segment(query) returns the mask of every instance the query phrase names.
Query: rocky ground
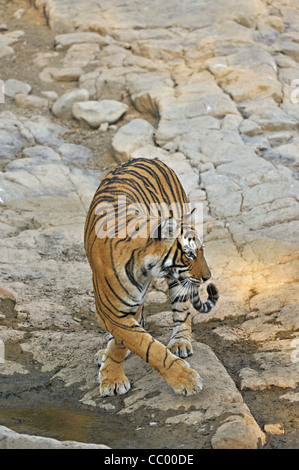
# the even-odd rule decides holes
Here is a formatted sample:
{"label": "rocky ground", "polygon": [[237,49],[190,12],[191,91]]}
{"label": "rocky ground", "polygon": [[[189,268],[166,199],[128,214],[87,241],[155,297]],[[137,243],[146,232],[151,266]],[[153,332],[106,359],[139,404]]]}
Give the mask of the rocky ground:
{"label": "rocky ground", "polygon": [[[3,82],[0,110],[0,352],[1,396],[0,423],[19,432],[106,445],[116,448],[296,448],[299,442],[298,231],[298,162],[299,4],[297,0],[261,0],[186,2],[175,0],[142,4],[140,0],[72,2],[68,0],[0,1],[0,78]],[[204,392],[188,398],[174,396],[157,373],[133,355],[126,362],[126,371],[133,388],[125,397],[99,399],[93,355],[108,337],[96,324],[90,270],[84,254],[82,235],[87,208],[102,176],[121,161],[139,156],[160,158],[177,172],[191,201],[203,203],[206,256],[222,298],[208,316],[193,312],[194,353],[189,362],[204,378]],[[146,306],[147,329],[167,344],[171,329],[171,315],[164,282],[158,282],[149,293]]]}

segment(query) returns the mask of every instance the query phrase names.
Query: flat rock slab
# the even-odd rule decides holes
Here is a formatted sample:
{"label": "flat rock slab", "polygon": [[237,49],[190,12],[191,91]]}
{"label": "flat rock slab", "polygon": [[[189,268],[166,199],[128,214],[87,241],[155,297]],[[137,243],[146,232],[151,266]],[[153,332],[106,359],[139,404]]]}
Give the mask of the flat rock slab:
{"label": "flat rock slab", "polygon": [[249,0],[239,0],[237,9],[234,1],[226,5],[220,0],[215,0],[202,8],[202,3],[194,2],[185,3],[178,0],[172,0],[166,3],[154,0],[146,6],[142,0],[125,0],[121,2],[116,2],[113,6],[113,14],[111,14],[111,3],[98,0],[91,0],[81,3],[63,2],[59,0],[47,0],[40,3],[44,6],[51,28],[55,31],[62,33],[69,33],[80,27],[86,27],[89,23],[93,25],[94,30],[104,31],[109,27],[121,29],[127,28],[149,28],[168,27],[174,25],[189,28],[201,28],[216,23],[222,19],[231,19],[247,26],[251,25],[262,10],[262,3]]}
{"label": "flat rock slab", "polygon": [[[125,364],[126,375],[132,382],[132,388],[124,397],[124,406],[118,414],[126,416],[142,410],[144,415],[150,416],[155,412],[171,412],[171,416],[165,419],[164,424],[159,421],[159,425],[165,426],[183,424],[196,429],[200,433],[203,429],[211,431],[212,441],[212,448],[235,448],[250,449],[257,448],[265,444],[265,436],[257,424],[231,378],[210,347],[201,343],[194,343],[193,347],[194,353],[192,357],[188,358],[188,363],[202,376],[204,386],[202,391],[190,397],[185,397],[175,394],[159,374],[135,355],[128,358]],[[91,391],[80,401],[99,406],[113,406],[114,398],[99,398],[98,387]]]}
{"label": "flat rock slab", "polygon": [[78,32],[76,33],[62,34],[55,37],[55,46],[56,50],[64,50],[76,44],[83,44],[90,43],[102,45],[107,43],[106,42],[103,37],[96,33],[92,32]]}
{"label": "flat rock slab", "polygon": [[110,448],[104,445],[88,444],[83,443],[74,441],[59,441],[55,439],[50,438],[46,438],[38,436],[33,436],[24,434],[20,434],[3,426],[0,426],[0,449],[108,449]]}

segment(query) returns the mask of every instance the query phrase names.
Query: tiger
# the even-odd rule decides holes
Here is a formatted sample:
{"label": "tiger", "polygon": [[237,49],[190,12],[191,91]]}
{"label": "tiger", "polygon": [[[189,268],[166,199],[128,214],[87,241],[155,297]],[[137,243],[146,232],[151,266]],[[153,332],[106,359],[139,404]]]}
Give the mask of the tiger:
{"label": "tiger", "polygon": [[[186,212],[187,196],[175,172],[160,160],[148,158],[136,158],[121,164],[106,175],[96,191],[89,208],[86,220],[84,234],[84,244],[87,258],[91,268],[96,314],[99,324],[110,334],[107,346],[103,355],[99,372],[99,392],[101,397],[126,394],[132,387],[124,371],[124,361],[129,351],[137,355],[159,372],[167,383],[175,393],[187,396],[195,394],[202,389],[203,380],[197,372],[191,368],[185,359],[193,353],[191,342],[191,324],[190,303],[200,312],[207,313],[215,306],[219,296],[216,286],[211,283],[207,286],[208,299],[202,303],[199,294],[199,285],[211,278],[211,273],[204,256],[203,244],[196,232],[192,221],[193,211]],[[173,316],[173,331],[168,346],[164,345],[145,330],[143,313],[145,296],[153,278],[165,278],[168,284]],[[153,218],[153,207],[158,208]],[[139,216],[136,224],[136,208]]]}

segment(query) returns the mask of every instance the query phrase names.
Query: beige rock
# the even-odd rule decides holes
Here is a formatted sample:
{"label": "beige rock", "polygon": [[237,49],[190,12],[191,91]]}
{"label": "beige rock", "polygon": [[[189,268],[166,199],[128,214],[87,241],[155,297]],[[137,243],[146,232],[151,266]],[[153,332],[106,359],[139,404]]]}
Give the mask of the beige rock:
{"label": "beige rock", "polygon": [[72,81],[77,81],[82,74],[83,74],[83,70],[79,67],[73,66],[74,67],[55,68],[51,68],[50,72],[53,78],[58,81],[67,81],[65,82]]}
{"label": "beige rock", "polygon": [[283,435],[285,432],[281,424],[280,423],[277,423],[273,424],[265,424],[264,426],[264,430],[267,434],[276,435]]}
{"label": "beige rock", "polygon": [[41,108],[47,108],[48,106],[48,101],[47,99],[32,95],[16,94],[15,97],[15,101],[16,105],[22,108],[28,108],[26,109],[36,108],[40,109]]}
{"label": "beige rock", "polygon": [[91,32],[78,32],[76,33],[62,34],[55,37],[55,46],[56,50],[62,50],[66,49],[75,44],[90,43],[104,45],[107,43],[105,39],[97,33]]}
{"label": "beige rock", "polygon": [[127,124],[121,127],[115,135],[112,140],[112,145],[115,156],[119,162],[128,160],[133,152],[139,148],[143,147],[148,144],[152,145],[154,144],[153,139],[154,130],[153,126],[146,121],[142,119],[134,119]]}
{"label": "beige rock", "polygon": [[8,57],[14,54],[14,49],[12,47],[5,45],[1,44],[0,55],[0,59],[7,57]]}
{"label": "beige rock", "polygon": [[252,423],[247,422],[238,416],[232,416],[225,421],[217,430],[212,438],[211,442],[213,449],[252,449],[261,447],[266,443],[265,435]]}

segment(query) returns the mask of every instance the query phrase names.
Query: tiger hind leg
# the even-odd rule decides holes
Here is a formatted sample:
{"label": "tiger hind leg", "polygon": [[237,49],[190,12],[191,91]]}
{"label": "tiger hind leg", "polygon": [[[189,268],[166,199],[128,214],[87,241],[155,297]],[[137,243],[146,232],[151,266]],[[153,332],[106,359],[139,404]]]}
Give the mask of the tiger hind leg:
{"label": "tiger hind leg", "polygon": [[[108,346],[113,337],[114,336],[110,335],[109,336],[106,348],[100,348],[96,353],[94,357],[94,363],[100,367],[101,367],[103,361],[103,357]],[[139,324],[144,328],[145,324],[144,311],[144,306],[142,305],[135,316]],[[129,349],[126,354],[125,359],[130,356],[131,352]]]}
{"label": "tiger hind leg", "polygon": [[[100,348],[96,353],[94,356],[94,363],[100,367],[102,366],[103,361],[105,353],[108,347],[110,342],[113,338],[112,334],[111,336],[110,334],[109,336],[106,348]],[[128,350],[127,351],[125,358],[125,359],[130,356],[131,352],[132,351]]]}
{"label": "tiger hind leg", "polygon": [[171,337],[167,347],[175,355],[181,358],[185,358],[192,355],[193,353],[191,341],[191,315],[189,310],[190,304],[189,295],[187,295],[186,291],[183,287],[180,282],[170,280],[168,284],[173,313],[173,321],[174,325]]}

